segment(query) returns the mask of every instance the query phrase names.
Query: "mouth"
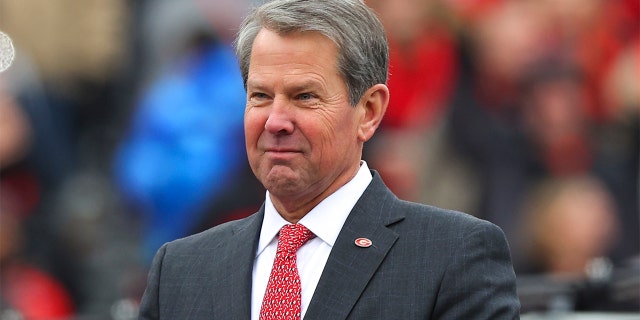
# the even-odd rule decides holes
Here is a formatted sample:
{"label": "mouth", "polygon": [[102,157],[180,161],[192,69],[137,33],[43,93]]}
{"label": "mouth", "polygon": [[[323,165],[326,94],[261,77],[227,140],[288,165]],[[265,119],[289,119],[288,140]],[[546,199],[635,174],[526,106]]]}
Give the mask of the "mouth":
{"label": "mouth", "polygon": [[278,147],[274,148],[266,148],[264,154],[275,160],[285,160],[300,154],[303,152],[298,149]]}
{"label": "mouth", "polygon": [[270,147],[265,149],[265,153],[300,153],[302,152],[298,149],[286,147]]}

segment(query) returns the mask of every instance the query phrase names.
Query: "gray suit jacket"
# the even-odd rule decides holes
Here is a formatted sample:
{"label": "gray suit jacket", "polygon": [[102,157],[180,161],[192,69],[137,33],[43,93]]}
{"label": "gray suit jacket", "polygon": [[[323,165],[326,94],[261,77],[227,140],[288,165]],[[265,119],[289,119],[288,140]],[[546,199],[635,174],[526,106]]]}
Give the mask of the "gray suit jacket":
{"label": "gray suit jacket", "polygon": [[[342,229],[332,250],[306,313],[305,319],[335,320],[342,319],[519,319],[519,303],[516,293],[516,283],[507,242],[501,230],[495,225],[465,214],[400,200],[386,187],[376,172],[372,171],[374,178],[351,212]],[[148,276],[148,283],[140,308],[140,319],[250,319],[252,268],[264,212],[264,207],[252,216],[215,227],[201,233],[165,244],[157,253]],[[354,240],[361,237],[369,238],[374,244],[368,248],[356,247]]]}

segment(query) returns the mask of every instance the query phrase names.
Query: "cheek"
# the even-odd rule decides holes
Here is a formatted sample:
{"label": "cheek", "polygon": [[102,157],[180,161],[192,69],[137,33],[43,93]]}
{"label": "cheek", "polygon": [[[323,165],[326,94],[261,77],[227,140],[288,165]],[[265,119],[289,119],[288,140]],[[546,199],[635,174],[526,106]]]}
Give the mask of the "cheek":
{"label": "cheek", "polygon": [[341,135],[342,126],[341,119],[334,114],[322,113],[324,114],[316,115],[312,119],[308,119],[306,129],[305,136],[311,140],[313,137],[317,137],[321,140],[314,142],[316,143],[321,142],[323,147],[326,148],[341,142],[338,139]]}
{"label": "cheek", "polygon": [[344,157],[346,153],[356,150],[356,146],[354,142],[357,141],[357,129],[354,124],[354,120],[350,113],[342,113],[340,114],[336,114],[329,117],[322,118],[322,121],[317,121],[318,124],[316,128],[320,137],[322,135],[324,151],[333,154],[337,157]]}
{"label": "cheek", "polygon": [[248,109],[245,113],[244,122],[245,140],[248,151],[249,150],[255,149],[258,139],[264,129],[264,126],[266,121],[266,117],[256,110]]}
{"label": "cheek", "polygon": [[357,140],[357,127],[355,123],[354,113],[350,109],[349,111],[338,114],[333,118],[329,120],[332,121],[328,123],[329,128],[329,132],[334,139],[335,143],[342,145],[350,145]]}

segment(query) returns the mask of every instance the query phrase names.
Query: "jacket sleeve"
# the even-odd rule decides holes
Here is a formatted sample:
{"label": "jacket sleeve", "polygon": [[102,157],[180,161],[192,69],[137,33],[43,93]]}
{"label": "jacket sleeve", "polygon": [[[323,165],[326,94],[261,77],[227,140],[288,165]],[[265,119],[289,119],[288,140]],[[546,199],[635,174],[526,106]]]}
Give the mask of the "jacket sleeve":
{"label": "jacket sleeve", "polygon": [[458,238],[461,242],[452,256],[444,276],[434,311],[433,319],[519,319],[520,305],[516,290],[516,279],[506,238],[499,227],[486,221],[477,221],[465,234]]}
{"label": "jacket sleeve", "polygon": [[138,320],[155,320],[160,319],[159,303],[160,299],[160,278],[162,265],[166,251],[167,243],[159,249],[154,258],[148,274],[147,285],[141,301]]}

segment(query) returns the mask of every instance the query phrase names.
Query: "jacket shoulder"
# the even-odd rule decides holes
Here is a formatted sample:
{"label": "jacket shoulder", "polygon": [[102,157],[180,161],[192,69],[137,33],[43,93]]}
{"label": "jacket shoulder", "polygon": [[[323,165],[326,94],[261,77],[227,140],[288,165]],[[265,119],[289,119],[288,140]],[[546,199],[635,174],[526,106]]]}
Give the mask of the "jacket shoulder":
{"label": "jacket shoulder", "polygon": [[425,204],[417,203],[398,199],[397,204],[393,207],[397,210],[404,213],[406,219],[415,223],[421,221],[427,222],[437,228],[444,227],[458,229],[465,229],[483,226],[492,229],[500,229],[499,227],[492,223],[467,213],[433,206]]}
{"label": "jacket shoulder", "polygon": [[225,244],[227,240],[231,238],[236,234],[249,227],[255,217],[255,214],[245,218],[224,223],[192,235],[172,241],[166,244],[165,245],[168,251],[176,250],[180,252],[186,252],[199,249],[200,248],[209,248],[209,249],[221,246]]}

